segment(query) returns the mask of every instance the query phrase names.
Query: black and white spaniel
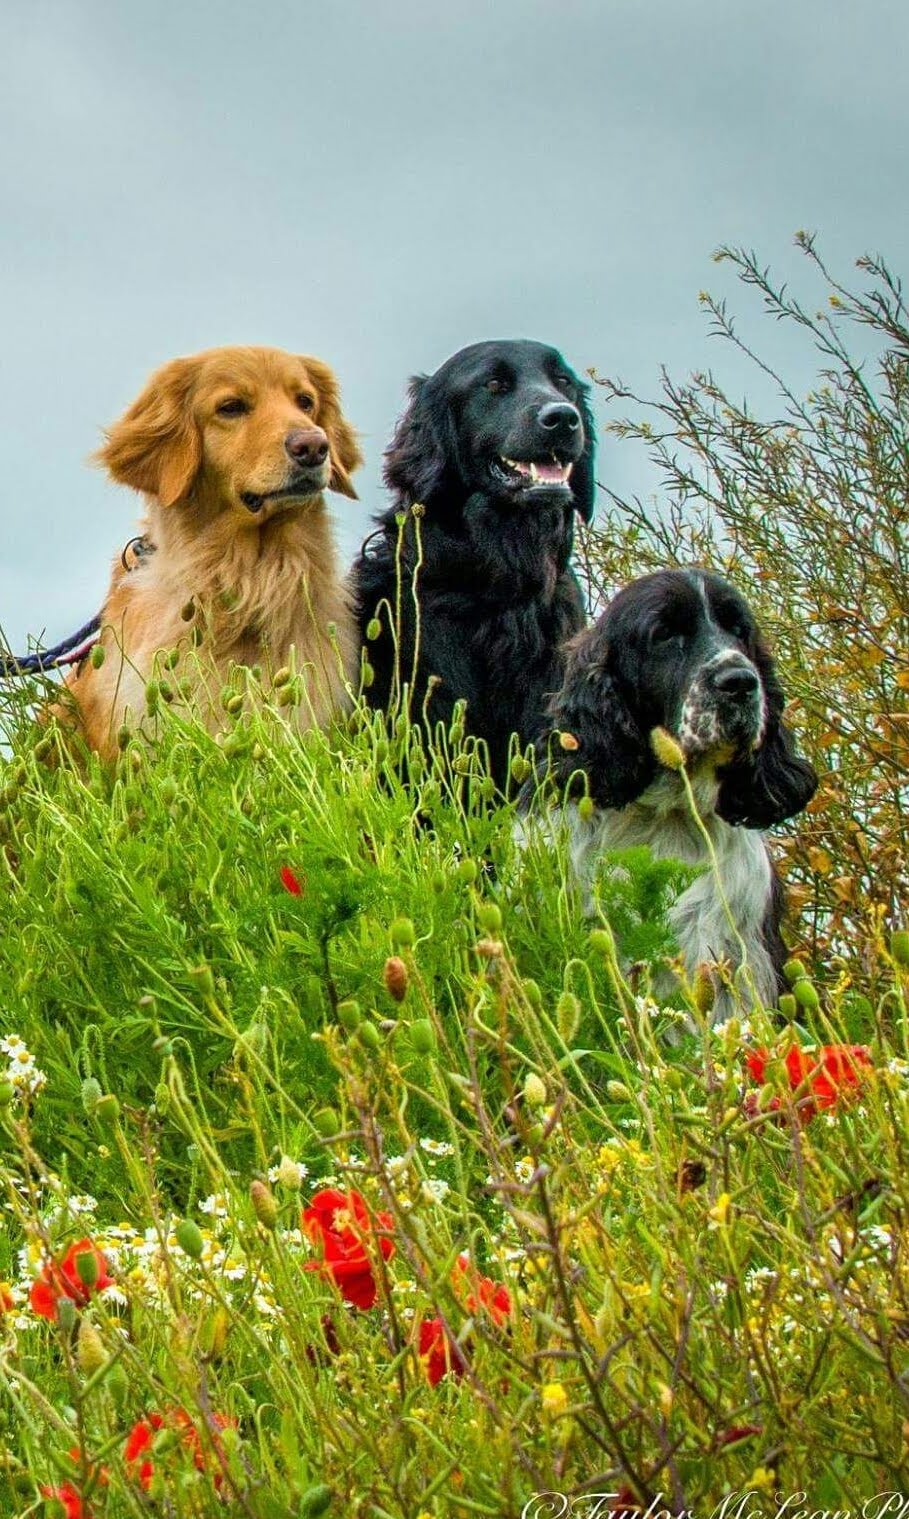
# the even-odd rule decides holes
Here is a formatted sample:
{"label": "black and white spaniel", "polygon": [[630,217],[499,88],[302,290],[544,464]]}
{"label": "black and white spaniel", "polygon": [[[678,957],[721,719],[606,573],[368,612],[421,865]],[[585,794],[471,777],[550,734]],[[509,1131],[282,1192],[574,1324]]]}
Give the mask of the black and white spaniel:
{"label": "black and white spaniel", "polygon": [[[677,771],[659,764],[651,741],[653,729],[662,728],[675,738],[716,855],[722,887],[736,929],[732,931],[713,869],[704,870],[676,901],[671,919],[689,976],[705,963],[726,961],[739,971],[744,944],[750,974],[738,977],[746,1003],[752,986],[764,1004],[772,1006],[780,989],[785,950],[780,932],[783,895],[762,831],[803,810],[817,787],[813,766],[796,753],[793,738],[782,722],[784,699],[770,653],[742,596],[718,576],[699,570],[664,570],[638,579],[617,594],[598,621],[572,640],[563,687],[549,706],[552,733],[536,746],[561,794],[575,872],[589,891],[602,853],[647,844],[657,856],[707,866],[709,854]],[[713,1017],[728,1016],[734,999],[721,990]],[[576,802],[587,791],[595,806],[592,816],[581,818]]]}

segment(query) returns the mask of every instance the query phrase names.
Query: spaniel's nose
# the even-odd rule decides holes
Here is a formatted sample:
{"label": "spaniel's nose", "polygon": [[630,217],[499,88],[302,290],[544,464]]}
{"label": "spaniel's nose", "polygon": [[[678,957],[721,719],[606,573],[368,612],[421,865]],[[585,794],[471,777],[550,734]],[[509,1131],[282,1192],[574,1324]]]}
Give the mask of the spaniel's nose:
{"label": "spaniel's nose", "polygon": [[322,464],[328,456],[329,448],[328,437],[321,428],[293,428],[285,437],[285,449],[292,461],[305,466],[316,466]]}
{"label": "spaniel's nose", "polygon": [[740,664],[725,664],[715,675],[714,682],[717,689],[725,695],[739,697],[754,693],[758,687],[758,676],[753,667]]}
{"label": "spaniel's nose", "polygon": [[570,438],[577,432],[581,425],[580,411],[570,402],[553,402],[542,406],[536,419],[540,427],[554,443],[558,441]]}

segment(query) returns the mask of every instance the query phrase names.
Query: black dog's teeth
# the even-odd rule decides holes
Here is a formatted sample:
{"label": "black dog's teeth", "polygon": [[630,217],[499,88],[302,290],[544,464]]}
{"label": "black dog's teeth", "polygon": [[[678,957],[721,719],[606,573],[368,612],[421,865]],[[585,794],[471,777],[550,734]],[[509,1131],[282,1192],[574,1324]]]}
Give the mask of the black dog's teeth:
{"label": "black dog's teeth", "polygon": [[510,485],[522,484],[530,488],[549,487],[553,486],[568,487],[572,467],[571,463],[562,464],[556,459],[541,461],[518,461],[503,457],[491,463],[491,472]]}

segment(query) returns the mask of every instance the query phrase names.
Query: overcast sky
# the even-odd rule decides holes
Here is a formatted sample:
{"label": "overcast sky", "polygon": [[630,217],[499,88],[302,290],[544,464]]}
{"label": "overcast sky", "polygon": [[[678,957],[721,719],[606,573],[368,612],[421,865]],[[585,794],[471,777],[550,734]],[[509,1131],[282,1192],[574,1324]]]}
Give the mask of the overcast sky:
{"label": "overcast sky", "polygon": [[[367,462],[357,478],[360,505],[332,497],[345,562],[383,501],[379,466],[411,373],[434,368],[462,344],[488,337],[527,336],[555,343],[579,370],[592,365],[652,393],[662,362],[678,373],[721,358],[696,306],[699,288],[727,291],[730,277],[709,258],[718,242],[743,242],[811,292],[808,268],[791,247],[796,228],[817,230],[825,257],[846,276],[857,253],[878,249],[908,275],[909,3],[898,0],[436,0],[154,0],[0,0],[0,397],[3,419],[0,512],[0,622],[13,648],[43,630],[53,642],[99,608],[113,551],[129,537],[141,503],[84,463],[101,430],[133,397],[153,367],[172,356],[227,342],[261,342],[319,354],[338,370],[349,417],[362,432]],[[633,488],[640,464],[629,445],[606,442],[599,477]]]}

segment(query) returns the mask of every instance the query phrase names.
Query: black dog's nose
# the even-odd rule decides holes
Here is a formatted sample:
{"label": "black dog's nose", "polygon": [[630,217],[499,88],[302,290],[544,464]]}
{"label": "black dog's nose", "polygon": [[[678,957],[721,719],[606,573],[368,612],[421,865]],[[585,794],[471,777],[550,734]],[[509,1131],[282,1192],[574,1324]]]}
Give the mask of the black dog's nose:
{"label": "black dog's nose", "polygon": [[757,672],[750,666],[735,664],[729,664],[720,668],[714,678],[715,687],[725,695],[732,696],[745,696],[757,690],[758,684]]}
{"label": "black dog's nose", "polygon": [[321,428],[293,428],[285,437],[285,450],[293,461],[307,466],[314,466],[322,464],[328,456],[329,448],[328,437]]}
{"label": "black dog's nose", "polygon": [[538,425],[555,440],[575,433],[581,425],[581,417],[577,407],[568,402],[554,402],[544,405],[540,410],[537,417]]}

